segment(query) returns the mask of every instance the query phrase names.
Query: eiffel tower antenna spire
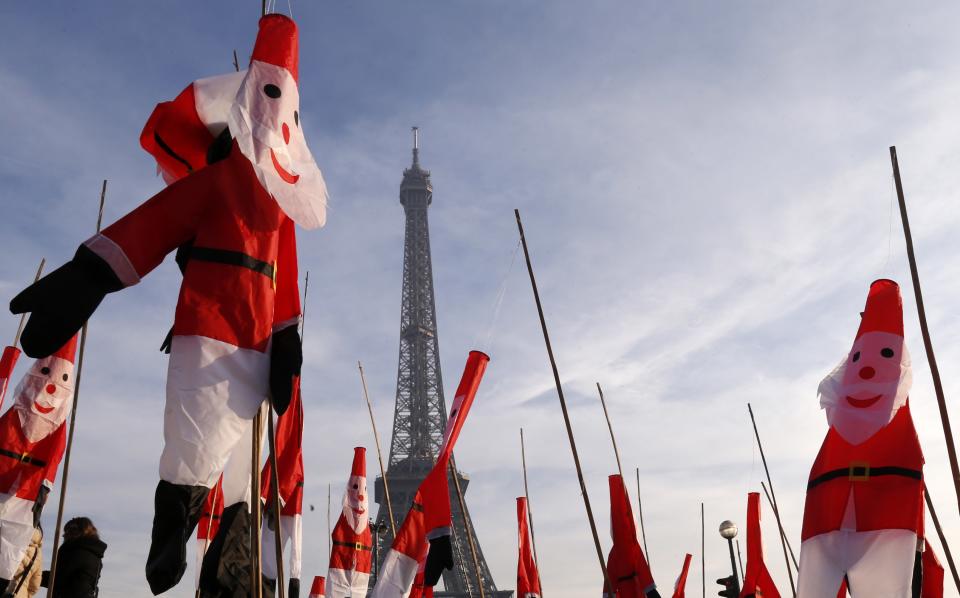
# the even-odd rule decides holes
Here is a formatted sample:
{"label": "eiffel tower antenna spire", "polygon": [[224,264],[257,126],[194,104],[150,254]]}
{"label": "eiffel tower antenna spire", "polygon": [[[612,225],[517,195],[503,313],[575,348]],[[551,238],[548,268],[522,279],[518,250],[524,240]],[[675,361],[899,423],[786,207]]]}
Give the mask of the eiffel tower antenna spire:
{"label": "eiffel tower antenna spire", "polygon": [[419,127],[414,125],[411,129],[413,134],[413,147],[412,152],[413,160],[412,164],[414,168],[419,168]]}

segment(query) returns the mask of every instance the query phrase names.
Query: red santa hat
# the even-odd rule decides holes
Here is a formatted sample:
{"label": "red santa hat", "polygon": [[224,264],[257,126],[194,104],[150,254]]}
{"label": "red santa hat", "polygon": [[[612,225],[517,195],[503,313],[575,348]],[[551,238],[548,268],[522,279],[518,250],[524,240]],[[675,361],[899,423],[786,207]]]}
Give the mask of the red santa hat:
{"label": "red santa hat", "polygon": [[72,364],[74,363],[78,336],[74,335],[70,340],[52,355],[55,357],[66,360]]}
{"label": "red santa hat", "polygon": [[251,59],[270,64],[283,68],[290,72],[296,82],[298,79],[298,34],[297,27],[294,21],[288,17],[280,14],[269,14],[262,17],[259,22],[259,29]]}
{"label": "red santa hat", "polygon": [[309,595],[309,598],[323,598],[325,593],[325,578],[322,576],[315,576],[313,581]]}
{"label": "red santa hat", "polygon": [[365,447],[354,447],[354,457],[352,465],[351,477],[366,477],[366,462],[365,454],[366,450]]}
{"label": "red santa hat", "polygon": [[894,334],[902,337],[904,333],[903,327],[902,302],[898,283],[888,279],[875,280],[871,285],[856,338],[860,338],[864,334],[871,332],[884,332]]}

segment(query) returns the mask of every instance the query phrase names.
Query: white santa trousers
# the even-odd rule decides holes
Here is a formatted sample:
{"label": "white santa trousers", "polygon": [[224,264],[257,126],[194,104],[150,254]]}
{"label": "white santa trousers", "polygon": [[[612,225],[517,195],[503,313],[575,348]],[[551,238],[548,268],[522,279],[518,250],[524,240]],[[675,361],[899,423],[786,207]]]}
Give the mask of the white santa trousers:
{"label": "white santa trousers", "polygon": [[24,556],[34,532],[32,509],[35,503],[11,494],[0,494],[0,578],[10,580],[14,575]]}
{"label": "white santa trousers", "polygon": [[[299,579],[301,575],[302,549],[302,519],[300,515],[280,517],[281,536],[280,534],[282,551],[285,551],[288,544],[292,540],[289,568],[284,571],[286,578]],[[270,579],[277,579],[277,573],[275,535],[268,525],[265,519],[262,526],[261,545],[261,565],[263,574]],[[264,511],[264,517],[269,516]]]}
{"label": "white santa trousers", "polygon": [[[200,336],[173,336],[168,367],[167,394],[164,416],[164,447],[160,461],[160,478],[174,484],[213,487],[220,473],[225,470],[235,448],[244,444],[241,440],[247,438],[245,454],[248,481],[250,464],[249,437],[252,419],[268,395],[270,354],[239,348],[224,342]],[[225,507],[237,502],[236,494],[227,498],[227,480],[224,476]]]}
{"label": "white santa trousers", "polygon": [[851,595],[860,598],[911,598],[913,570],[917,547],[917,535],[911,530],[890,529],[886,530],[858,532],[849,530],[841,530],[818,535],[808,539],[801,544],[801,552],[799,565],[798,598],[836,598],[845,573],[848,578]]}
{"label": "white santa trousers", "polygon": [[[370,574],[352,570],[348,571],[329,567],[327,579],[327,590],[328,594],[327,598],[352,598],[356,596],[362,597],[366,596],[369,582]],[[408,596],[412,587],[408,589]],[[414,577],[417,571],[415,569]]]}

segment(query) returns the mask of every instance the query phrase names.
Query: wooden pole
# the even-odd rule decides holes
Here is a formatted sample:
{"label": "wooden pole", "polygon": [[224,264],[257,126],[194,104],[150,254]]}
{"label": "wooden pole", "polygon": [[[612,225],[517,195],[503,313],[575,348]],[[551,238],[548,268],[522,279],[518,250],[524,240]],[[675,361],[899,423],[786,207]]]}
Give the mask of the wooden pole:
{"label": "wooden pole", "polygon": [[[70,419],[67,442],[65,450],[63,470],[56,525],[54,532],[52,555],[47,596],[52,598],[54,594],[56,568],[58,563],[58,555],[60,536],[66,497],[69,472],[78,406],[86,342],[88,330],[88,323],[85,321],[81,329],[80,343],[76,371],[76,381]],[[101,229],[107,184],[107,180],[103,180],[99,203],[98,215],[96,223],[96,232],[99,233]]]}
{"label": "wooden pole", "polygon": [[738,564],[741,576],[741,580],[745,582],[745,578],[742,561],[742,556],[739,541],[739,539],[736,540],[737,554]]}
{"label": "wooden pole", "polygon": [[369,398],[364,371],[361,362],[358,360],[358,367],[360,375],[364,397],[366,402],[373,432],[381,474],[384,485],[384,492],[386,497],[391,531],[394,538],[396,537],[396,530],[391,498],[387,478],[387,472],[384,463],[381,446],[371,402]]}
{"label": "wooden pole", "polygon": [[959,508],[960,508],[960,466],[958,466],[958,459],[939,371],[934,352],[927,322],[914,250],[912,236],[905,201],[895,145],[889,148],[905,240],[916,304],[927,360],[929,365],[937,398],[941,421],[951,467],[952,475]]}
{"label": "wooden pole", "polygon": [[774,514],[780,531],[780,537],[789,580],[794,598],[796,598],[796,588],[793,577],[790,560],[789,561],[786,539],[786,535],[782,524],[769,470],[765,457],[751,405],[748,402],[748,409],[765,472],[772,502]]}
{"label": "wooden pole", "polygon": [[332,541],[331,518],[331,486],[328,482],[328,493],[327,516],[327,528],[328,550],[327,561],[329,562],[332,556]]}
{"label": "wooden pole", "polygon": [[470,550],[473,562],[479,590],[480,598],[485,598],[485,591],[476,548],[472,532],[472,527],[466,507],[453,454],[448,464],[448,468],[450,473],[453,478],[455,488],[462,514],[468,542],[468,546]]}
{"label": "wooden pole", "polygon": [[522,466],[524,482],[524,495],[526,499],[527,505],[528,526],[530,530],[532,549],[533,547],[533,554],[538,573],[538,581],[540,581],[542,595],[542,580],[539,579],[539,563],[536,545],[533,520],[532,509],[530,502],[525,455],[525,446],[523,428],[520,428],[521,450]]}
{"label": "wooden pole", "polygon": [[929,510],[942,547],[944,551],[951,573],[958,591],[960,591],[960,578],[951,551],[944,534],[938,517],[928,490],[924,483],[924,493],[927,506]]}
{"label": "wooden pole", "polygon": [[[799,572],[799,566],[790,542],[786,536],[782,527],[779,531],[783,542],[785,542],[790,555],[790,557],[796,571]],[[768,490],[764,482],[761,480],[761,485],[763,489],[769,505],[773,511],[777,512],[777,508],[772,501]]]}
{"label": "wooden pole", "polygon": [[644,546],[644,551],[647,561],[649,567],[652,568],[650,554],[647,547],[647,542],[645,532],[644,521],[642,511],[642,502],[640,496],[639,468],[637,466],[636,471],[636,476],[638,499],[638,513],[642,538]]}
{"label": "wooden pole", "polygon": [[261,450],[263,418],[263,404],[254,417],[252,424],[251,509],[252,513],[251,532],[251,586],[254,598],[262,598],[263,593],[261,567],[262,558],[261,549],[261,519],[260,490],[260,472]]}
{"label": "wooden pole", "polygon": [[701,503],[701,568],[702,590],[702,594],[703,598],[706,598],[705,585],[706,587],[705,578],[705,520],[704,503]]}
{"label": "wooden pole", "polygon": [[[285,598],[283,551],[281,532],[279,478],[274,419],[272,413],[268,410],[266,415],[268,424],[268,433],[270,453],[269,457],[273,474],[271,488],[273,499],[273,505],[272,514],[274,529],[275,548],[277,575],[276,582],[277,586],[276,595],[280,598]],[[298,392],[294,386],[293,393]]]}
{"label": "wooden pole", "polygon": [[[210,542],[210,537],[212,530],[212,526],[217,506],[217,491],[216,493],[217,486],[215,485],[211,492],[213,492],[214,496],[209,515],[207,528],[203,546],[203,553],[204,557]],[[195,591],[195,598],[200,598],[200,589],[198,586]]]}
{"label": "wooden pole", "polygon": [[[12,346],[17,347],[19,343],[22,332],[26,322],[27,313],[21,314],[21,315],[21,316]],[[45,263],[45,258],[42,258],[35,275],[34,282],[35,283],[40,279]]]}
{"label": "wooden pole", "polygon": [[615,588],[609,577],[604,559],[597,529],[584,479],[577,449],[557,367],[552,348],[541,302],[521,221],[519,210],[515,208],[515,214],[530,280],[548,355],[571,449],[583,500],[594,542],[595,547],[603,577],[611,591]]}
{"label": "wooden pole", "polygon": [[622,481],[623,474],[620,456],[612,426],[602,389],[598,381],[596,385],[611,439],[619,473]]}

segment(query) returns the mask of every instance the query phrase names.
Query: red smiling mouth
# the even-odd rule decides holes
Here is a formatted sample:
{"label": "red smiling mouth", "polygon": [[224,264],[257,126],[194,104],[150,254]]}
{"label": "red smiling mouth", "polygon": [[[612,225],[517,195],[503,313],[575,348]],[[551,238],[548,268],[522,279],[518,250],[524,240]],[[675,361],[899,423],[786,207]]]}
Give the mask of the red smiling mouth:
{"label": "red smiling mouth", "polygon": [[275,155],[271,147],[270,154],[275,169],[282,180],[289,184],[294,184],[299,180],[299,175],[293,174],[290,173],[281,166]]}
{"label": "red smiling mouth", "polygon": [[867,408],[878,402],[883,395],[877,395],[871,398],[863,399],[856,399],[847,395],[846,399],[851,405],[857,408]]}
{"label": "red smiling mouth", "polygon": [[43,407],[40,403],[35,401],[34,406],[39,412],[43,414],[47,414],[51,413],[54,409],[54,407]]}

